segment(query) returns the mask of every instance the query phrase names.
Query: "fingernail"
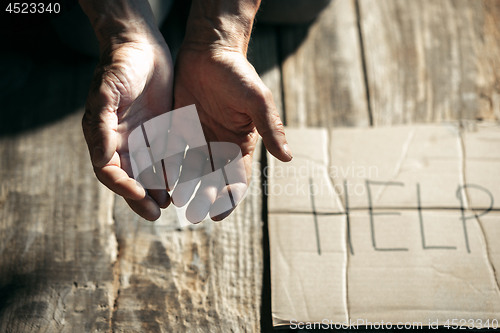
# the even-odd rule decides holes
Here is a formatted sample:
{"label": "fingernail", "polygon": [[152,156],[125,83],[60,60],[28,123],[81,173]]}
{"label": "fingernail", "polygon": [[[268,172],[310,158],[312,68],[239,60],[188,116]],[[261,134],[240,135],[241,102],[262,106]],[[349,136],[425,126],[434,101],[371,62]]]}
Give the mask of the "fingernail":
{"label": "fingernail", "polygon": [[285,152],[290,158],[290,160],[294,158],[293,157],[290,149],[287,143],[285,143],[283,147]]}
{"label": "fingernail", "polygon": [[104,155],[104,152],[102,148],[98,147],[94,149],[93,159],[93,163],[96,164],[99,162],[100,162]]}

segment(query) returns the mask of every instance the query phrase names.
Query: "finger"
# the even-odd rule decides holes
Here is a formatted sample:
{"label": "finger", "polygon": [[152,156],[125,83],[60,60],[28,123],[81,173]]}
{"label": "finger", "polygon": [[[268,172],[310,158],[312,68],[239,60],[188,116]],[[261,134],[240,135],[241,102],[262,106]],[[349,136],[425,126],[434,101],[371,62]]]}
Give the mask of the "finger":
{"label": "finger", "polygon": [[166,182],[165,175],[162,162],[158,162],[153,166],[149,167],[140,174],[139,179],[141,183],[148,191],[149,196],[157,203],[160,208],[167,208],[171,201],[170,196],[167,191],[167,187]]}
{"label": "finger", "polygon": [[111,159],[117,148],[117,134],[118,120],[116,112],[118,108],[119,100],[118,92],[111,81],[105,76],[93,84],[88,96],[86,108],[86,115],[90,122],[90,137],[87,141],[89,145],[89,149],[94,167],[100,168],[107,164]]}
{"label": "finger", "polygon": [[172,195],[172,201],[175,206],[182,207],[188,203],[192,196],[196,187],[198,184],[208,163],[208,148],[206,146],[193,149],[189,149],[183,162],[182,163],[182,170],[177,184]]}
{"label": "finger", "polygon": [[152,166],[143,171],[139,176],[139,180],[143,186],[147,189],[149,196],[157,203],[160,208],[167,208],[170,203],[170,196],[167,191],[166,183],[164,178],[164,174],[160,163],[155,163],[154,169]]}
{"label": "finger", "polygon": [[245,183],[234,183],[224,187],[213,204],[210,210],[210,216],[212,220],[216,221],[220,221],[229,216],[239,203],[242,201],[246,194],[248,187]]}
{"label": "finger", "polygon": [[165,174],[161,163],[155,163],[155,167],[153,170],[153,167],[149,168],[142,173],[140,177],[142,185],[148,189],[148,193],[151,198],[157,203],[160,208],[167,208],[170,203],[170,196],[167,191],[167,187],[166,183]]}
{"label": "finger", "polygon": [[150,196],[146,195],[143,199],[139,200],[133,200],[125,197],[127,203],[133,211],[145,219],[149,221],[155,221],[161,216],[161,212],[160,208],[154,200]]}
{"label": "finger", "polygon": [[209,212],[210,208],[216,199],[220,190],[221,190],[224,184],[221,170],[216,170],[218,171],[209,173],[202,177],[200,185],[194,197],[187,207],[186,214],[186,218],[192,223],[198,223],[204,220]]}
{"label": "finger", "polygon": [[[160,174],[161,182],[161,189],[173,188],[174,182],[169,188],[168,179],[176,181],[179,174],[179,170],[185,150],[186,146],[182,139],[178,137],[171,127],[171,120],[173,112],[167,112],[148,121],[143,124],[143,131],[148,143],[148,154],[147,158],[151,160],[151,154],[157,162],[155,162],[156,173]],[[150,193],[154,199],[155,195],[151,191]],[[167,170],[166,165],[168,168],[169,177],[167,174]],[[159,187],[153,187],[155,190]],[[148,190],[151,188],[146,186]],[[141,176],[141,179],[145,178]]]}
{"label": "finger", "polygon": [[132,178],[121,168],[119,155],[115,152],[108,164],[101,168],[94,168],[95,174],[100,181],[112,191],[121,196],[135,200],[140,200],[144,198],[146,194],[144,189],[137,181]]}
{"label": "finger", "polygon": [[[185,164],[184,156],[185,150],[188,145],[190,149],[206,149],[201,147],[207,146],[203,130],[200,123],[196,109],[193,105],[184,107],[180,108],[171,112],[172,116],[170,130],[166,147],[167,154],[164,155],[164,157],[169,189],[173,189],[174,185],[179,178],[181,164]],[[204,155],[208,156],[207,151]]]}
{"label": "finger", "polygon": [[257,94],[255,105],[251,109],[249,113],[259,133],[262,137],[267,150],[275,157],[284,162],[290,161],[293,157],[286,140],[283,124],[276,109],[273,99],[272,94],[268,88],[264,87],[261,93]]}
{"label": "finger", "polygon": [[156,202],[159,207],[163,209],[167,208],[170,204],[171,200],[170,196],[166,190],[148,190],[148,193],[152,199]]}
{"label": "finger", "polygon": [[217,196],[217,198],[210,209],[210,215],[213,220],[219,221],[228,216],[243,199],[247,192],[248,187],[247,182],[246,161],[240,154],[221,170],[223,176],[224,186]]}
{"label": "finger", "polygon": [[167,179],[167,189],[172,190],[175,184],[179,177],[180,173],[180,169],[183,162],[186,144],[176,136],[169,136],[170,141],[168,142],[169,146],[172,141],[172,145],[181,146],[182,144],[183,148],[182,149],[172,148],[168,151],[168,157],[164,158],[163,161],[162,167],[165,171],[165,175]]}

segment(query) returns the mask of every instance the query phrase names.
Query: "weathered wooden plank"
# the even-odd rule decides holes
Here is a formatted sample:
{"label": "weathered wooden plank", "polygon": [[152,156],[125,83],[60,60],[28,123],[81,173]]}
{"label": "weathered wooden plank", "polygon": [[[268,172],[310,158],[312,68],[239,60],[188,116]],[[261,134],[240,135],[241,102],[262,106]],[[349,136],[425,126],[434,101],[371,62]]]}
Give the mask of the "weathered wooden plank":
{"label": "weathered wooden plank", "polygon": [[284,118],[282,96],[281,69],[279,56],[277,28],[273,26],[256,24],[249,45],[247,57],[258,73],[266,86],[271,90],[278,112],[284,123],[286,123],[286,116]]}
{"label": "weathered wooden plank", "polygon": [[353,0],[334,0],[320,15],[316,21],[310,26],[284,27],[280,28],[281,53],[284,59],[282,64],[283,78],[284,102],[288,126],[319,126],[323,127],[346,126],[366,126],[370,124],[367,104],[355,7]]}
{"label": "weathered wooden plank", "polygon": [[[85,104],[85,100],[96,63],[92,60],[75,60],[75,54],[65,50],[57,58],[45,61],[37,53],[28,55],[20,53],[4,54],[0,53],[0,84],[3,88],[0,92],[0,136],[17,133],[55,122]],[[63,56],[68,56],[68,60],[63,62]]]}
{"label": "weathered wooden plank", "polygon": [[498,24],[500,17],[500,2],[488,0],[482,1],[452,0],[434,1],[430,0],[420,1],[390,0],[377,1],[367,0],[359,0],[360,22],[364,46],[371,108],[375,125],[384,125],[417,122],[433,122],[459,118],[499,119],[500,115],[500,66],[500,28]]}
{"label": "weathered wooden plank", "polygon": [[[250,44],[248,57],[265,83],[271,90],[284,123],[289,126],[328,126],[349,125],[367,126],[369,123],[359,46],[356,17],[353,4],[348,1],[336,0],[311,27],[308,35],[308,26],[286,27],[276,27],[257,24]],[[264,232],[263,246],[264,256],[263,260],[264,266],[260,329],[264,332],[272,331],[269,264],[269,248],[266,224]],[[264,223],[267,223],[267,210],[264,214]],[[342,12],[348,10],[348,15]]]}
{"label": "weathered wooden plank", "polygon": [[81,129],[82,112],[77,112],[49,126],[13,137],[8,137],[0,139],[0,332],[110,332],[112,311],[116,292],[113,264],[116,259],[117,247],[112,217],[113,195],[97,181],[94,175]]}
{"label": "weathered wooden plank", "polygon": [[[260,302],[262,278],[262,232],[259,163],[255,162],[252,191],[229,218],[219,223],[206,222],[177,230],[175,212],[173,206],[164,210],[161,219],[153,223],[141,219],[130,210],[122,198],[117,198],[114,215],[119,246],[118,260],[120,275],[120,287],[113,318],[113,328],[115,332],[258,332],[260,327]],[[255,156],[258,162],[260,153],[256,151]]]}

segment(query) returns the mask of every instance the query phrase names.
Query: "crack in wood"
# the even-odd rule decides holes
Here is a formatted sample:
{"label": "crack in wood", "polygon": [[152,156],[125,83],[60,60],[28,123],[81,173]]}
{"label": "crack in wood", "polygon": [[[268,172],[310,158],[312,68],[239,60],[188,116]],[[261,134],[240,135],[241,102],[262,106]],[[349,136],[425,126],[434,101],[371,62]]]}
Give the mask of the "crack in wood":
{"label": "crack in wood", "polygon": [[373,120],[373,116],[371,108],[371,104],[369,84],[368,77],[366,62],[365,49],[362,29],[361,26],[361,15],[360,11],[359,0],[354,0],[355,6],[357,25],[357,29],[359,37],[360,53],[361,61],[362,65],[363,81],[364,81],[367,106],[369,122],[370,126],[374,126]]}
{"label": "crack in wood", "polygon": [[113,200],[113,204],[111,207],[112,216],[113,220],[113,226],[112,231],[116,239],[117,249],[117,254],[115,262],[113,264],[113,284],[112,282],[113,289],[112,294],[114,299],[112,303],[112,306],[110,320],[110,325],[113,332],[115,331],[115,320],[116,312],[118,309],[118,303],[121,291],[121,267],[120,260],[122,255],[122,251],[121,240],[118,236],[117,233],[116,219],[114,213],[113,214],[117,200]]}

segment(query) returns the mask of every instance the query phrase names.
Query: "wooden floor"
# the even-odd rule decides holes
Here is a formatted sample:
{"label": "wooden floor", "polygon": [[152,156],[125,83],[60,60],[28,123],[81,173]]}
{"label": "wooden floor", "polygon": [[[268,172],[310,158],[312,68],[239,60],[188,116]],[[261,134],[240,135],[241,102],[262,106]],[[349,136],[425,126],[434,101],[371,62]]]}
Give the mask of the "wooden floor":
{"label": "wooden floor", "polygon": [[[95,60],[77,55],[56,44],[47,45],[58,52],[43,56],[32,49],[48,44],[34,37],[32,48],[10,44],[9,52],[0,53],[0,231],[0,332],[271,332],[266,198],[255,193],[249,196],[233,215],[222,223],[206,223],[180,230],[174,227],[172,211],[168,209],[160,221],[153,224],[140,219],[129,210],[123,199],[114,195],[98,183],[92,171],[80,126],[82,108]],[[257,24],[250,45],[249,58],[273,93],[275,100],[287,126],[302,127],[376,126],[461,119],[500,119],[500,1],[436,0],[334,0],[313,25],[284,27]],[[265,153],[260,159],[257,153],[254,181],[260,182],[259,169],[266,166]],[[165,37],[175,53],[181,39],[174,34]],[[181,15],[171,19],[172,24],[179,24]]]}

